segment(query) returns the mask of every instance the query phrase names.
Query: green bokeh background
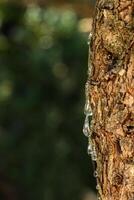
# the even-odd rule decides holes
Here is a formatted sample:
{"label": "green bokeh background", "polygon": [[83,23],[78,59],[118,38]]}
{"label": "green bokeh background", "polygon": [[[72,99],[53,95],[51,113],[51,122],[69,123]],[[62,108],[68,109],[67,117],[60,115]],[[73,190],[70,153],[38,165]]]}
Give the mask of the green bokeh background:
{"label": "green bokeh background", "polygon": [[87,144],[87,139],[82,135],[82,130],[84,119],[83,109],[84,105],[84,86],[87,76],[88,47],[87,43],[88,33],[79,31],[79,26],[82,16],[79,16],[75,10],[69,9],[62,9],[48,6],[40,7],[35,4],[20,6],[20,4],[8,2],[0,4],[0,159],[0,200],[83,200],[83,194],[90,190],[95,191],[95,181],[93,177],[92,163],[86,152]]}

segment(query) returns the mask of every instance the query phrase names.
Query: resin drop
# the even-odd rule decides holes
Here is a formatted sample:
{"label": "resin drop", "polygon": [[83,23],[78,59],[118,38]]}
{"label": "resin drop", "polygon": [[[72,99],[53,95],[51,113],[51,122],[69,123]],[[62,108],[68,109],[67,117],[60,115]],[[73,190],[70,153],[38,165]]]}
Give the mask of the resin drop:
{"label": "resin drop", "polygon": [[88,155],[90,155],[92,152],[92,148],[91,144],[89,144],[87,150]]}
{"label": "resin drop", "polygon": [[87,44],[90,45],[90,41],[88,40]]}
{"label": "resin drop", "polygon": [[90,116],[92,116],[92,112],[91,107],[89,100],[86,100],[84,111],[84,114]]}
{"label": "resin drop", "polygon": [[97,171],[94,171],[94,177],[98,177],[98,175]]}
{"label": "resin drop", "polygon": [[99,190],[99,185],[97,183],[96,189]]}
{"label": "resin drop", "polygon": [[95,151],[94,153],[93,149],[92,152],[91,157],[93,161],[96,161],[97,160],[97,156]]}
{"label": "resin drop", "polygon": [[86,137],[89,137],[90,133],[89,121],[88,116],[87,114],[86,116],[84,124],[83,131],[83,132]]}
{"label": "resin drop", "polygon": [[90,32],[88,37],[88,41],[87,44],[90,45],[92,36],[92,33]]}

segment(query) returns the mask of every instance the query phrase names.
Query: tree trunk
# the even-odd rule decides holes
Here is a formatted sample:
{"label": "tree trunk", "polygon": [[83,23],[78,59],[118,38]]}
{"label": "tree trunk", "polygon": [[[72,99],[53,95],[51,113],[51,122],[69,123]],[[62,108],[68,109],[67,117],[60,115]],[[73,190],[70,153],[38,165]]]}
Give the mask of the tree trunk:
{"label": "tree trunk", "polygon": [[91,64],[89,62],[88,80],[86,84],[86,105],[85,109],[87,120],[91,113],[89,103],[90,101],[91,109],[93,114],[89,133],[89,126],[88,128],[89,144],[89,149],[93,159],[96,163],[97,169],[96,168],[97,186],[100,200],[134,200],[134,0],[98,0],[96,4],[96,10],[90,46],[91,50],[90,56]]}

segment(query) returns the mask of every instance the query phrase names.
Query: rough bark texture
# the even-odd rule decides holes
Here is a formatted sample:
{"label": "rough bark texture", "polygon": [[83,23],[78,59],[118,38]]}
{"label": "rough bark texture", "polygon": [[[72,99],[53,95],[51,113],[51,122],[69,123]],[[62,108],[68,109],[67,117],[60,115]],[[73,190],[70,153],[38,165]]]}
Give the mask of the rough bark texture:
{"label": "rough bark texture", "polygon": [[101,200],[134,200],[134,0],[98,0],[96,6],[96,11],[93,26],[93,36],[91,42],[91,62],[92,66],[91,77],[89,78],[87,83],[90,87],[88,93],[93,115],[92,139],[95,144],[95,147],[97,155],[97,159],[98,189],[99,195]]}

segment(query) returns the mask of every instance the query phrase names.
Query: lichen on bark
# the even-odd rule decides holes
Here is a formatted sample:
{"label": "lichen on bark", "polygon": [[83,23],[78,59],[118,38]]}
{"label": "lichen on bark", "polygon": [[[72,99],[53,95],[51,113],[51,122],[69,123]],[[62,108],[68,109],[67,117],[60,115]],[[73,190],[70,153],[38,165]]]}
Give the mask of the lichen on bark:
{"label": "lichen on bark", "polygon": [[87,84],[89,84],[88,96],[91,106],[93,112],[92,141],[94,143],[97,156],[96,165],[97,163],[97,172],[98,192],[101,200],[134,200],[134,0],[97,0],[95,16],[93,24],[92,39],[90,56],[92,68],[92,71],[88,79]]}

